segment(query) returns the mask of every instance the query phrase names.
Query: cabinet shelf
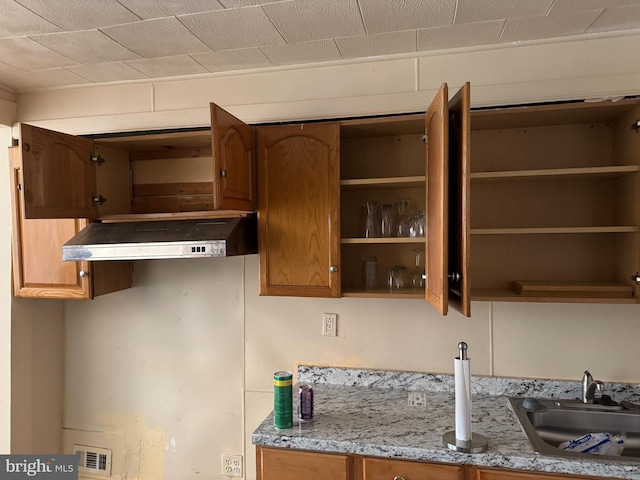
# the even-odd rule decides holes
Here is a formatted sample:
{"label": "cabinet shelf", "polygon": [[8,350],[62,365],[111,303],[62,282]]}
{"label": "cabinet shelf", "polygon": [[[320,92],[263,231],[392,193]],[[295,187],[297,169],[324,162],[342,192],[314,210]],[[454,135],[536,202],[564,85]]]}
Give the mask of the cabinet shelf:
{"label": "cabinet shelf", "polygon": [[554,227],[526,228],[491,228],[471,229],[470,232],[473,235],[504,235],[557,234],[582,234],[605,233],[634,233],[639,231],[639,227],[635,226],[600,226],[598,227]]}
{"label": "cabinet shelf", "polygon": [[570,292],[566,291],[550,292],[531,292],[527,294],[520,294],[514,290],[506,289],[472,289],[471,294],[471,299],[475,301],[497,301],[520,302],[555,303],[599,303],[622,304],[638,304],[638,299],[631,294],[626,296],[612,294],[609,292],[600,292],[586,291],[580,292],[574,291]]}
{"label": "cabinet shelf", "polygon": [[498,171],[492,172],[479,172],[471,173],[470,177],[472,182],[493,182],[506,181],[510,182],[520,180],[538,180],[567,179],[584,177],[611,178],[637,173],[640,171],[640,166],[636,165],[630,165],[628,166],[581,167],[577,168],[549,169],[529,170]]}
{"label": "cabinet shelf", "polygon": [[367,289],[355,287],[345,287],[340,294],[344,297],[359,298],[384,298],[407,299],[425,299],[425,290],[418,288],[406,288],[395,290],[391,290],[385,287],[374,288],[372,289]]}
{"label": "cabinet shelf", "polygon": [[424,244],[425,240],[425,237],[387,237],[367,238],[361,237],[363,238],[342,238],[341,241],[342,244],[414,244]]}
{"label": "cabinet shelf", "polygon": [[367,178],[357,179],[347,179],[341,180],[340,184],[344,187],[363,188],[382,188],[386,187],[390,188],[397,187],[425,187],[426,176],[420,176],[392,177]]}

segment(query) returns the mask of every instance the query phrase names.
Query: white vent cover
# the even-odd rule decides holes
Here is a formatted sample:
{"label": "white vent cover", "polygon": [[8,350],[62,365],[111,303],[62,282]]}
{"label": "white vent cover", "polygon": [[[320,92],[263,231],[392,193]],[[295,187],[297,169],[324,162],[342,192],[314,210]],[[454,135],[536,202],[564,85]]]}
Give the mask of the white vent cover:
{"label": "white vent cover", "polygon": [[111,450],[96,447],[81,445],[73,445],[73,452],[78,458],[79,472],[85,472],[106,477],[111,477],[111,468],[112,454]]}

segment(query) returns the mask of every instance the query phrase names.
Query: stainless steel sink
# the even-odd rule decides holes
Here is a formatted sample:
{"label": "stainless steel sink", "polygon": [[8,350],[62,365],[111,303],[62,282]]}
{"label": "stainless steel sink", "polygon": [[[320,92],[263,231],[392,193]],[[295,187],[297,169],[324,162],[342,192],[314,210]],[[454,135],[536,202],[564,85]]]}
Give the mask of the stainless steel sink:
{"label": "stainless steel sink", "polygon": [[[563,401],[540,399],[534,402],[526,401],[522,398],[513,397],[508,399],[521,425],[536,453],[571,458],[583,458],[587,456],[593,460],[598,460],[630,462],[640,462],[640,412],[611,407],[607,408],[600,405],[594,405],[582,404],[577,401]],[[566,451],[557,448],[560,443],[575,439],[587,433],[598,433],[607,432],[614,435],[624,432],[626,436],[622,456],[586,454]]]}

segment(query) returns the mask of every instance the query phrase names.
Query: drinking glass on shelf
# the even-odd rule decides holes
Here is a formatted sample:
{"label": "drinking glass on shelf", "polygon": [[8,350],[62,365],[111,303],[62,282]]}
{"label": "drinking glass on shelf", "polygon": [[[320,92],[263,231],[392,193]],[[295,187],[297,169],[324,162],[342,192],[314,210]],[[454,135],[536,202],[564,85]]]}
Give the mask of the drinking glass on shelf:
{"label": "drinking glass on shelf", "polygon": [[408,282],[408,275],[407,268],[403,266],[395,266],[388,269],[387,274],[387,286],[390,290],[394,290],[403,288],[407,286]]}
{"label": "drinking glass on shelf", "polygon": [[424,250],[413,250],[415,253],[415,265],[411,272],[410,277],[410,282],[412,287],[417,288],[424,288],[426,283],[425,273],[425,268],[420,266],[421,262],[421,257]]}
{"label": "drinking glass on shelf", "polygon": [[385,204],[380,207],[380,214],[381,236],[384,237],[391,237],[395,236],[395,207],[391,204]]}
{"label": "drinking glass on shelf", "polygon": [[425,214],[424,210],[413,212],[411,219],[409,230],[410,232],[410,237],[424,237],[426,231]]}
{"label": "drinking glass on shelf", "polygon": [[378,216],[378,203],[375,201],[366,201],[364,206],[365,210],[365,238],[375,238],[380,237],[380,224]]}
{"label": "drinking glass on shelf", "polygon": [[362,282],[363,286],[367,289],[371,289],[377,287],[377,257],[373,256],[365,256],[362,260]]}
{"label": "drinking glass on shelf", "polygon": [[409,224],[407,214],[408,200],[402,199],[394,203],[396,210],[396,237],[409,237]]}

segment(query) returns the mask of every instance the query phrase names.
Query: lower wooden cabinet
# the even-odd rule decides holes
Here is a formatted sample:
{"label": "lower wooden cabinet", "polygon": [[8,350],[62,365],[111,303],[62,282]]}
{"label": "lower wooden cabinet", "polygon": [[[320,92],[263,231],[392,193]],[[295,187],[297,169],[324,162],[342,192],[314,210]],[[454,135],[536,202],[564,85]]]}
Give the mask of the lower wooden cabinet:
{"label": "lower wooden cabinet", "polygon": [[593,480],[599,477],[590,477],[569,475],[545,473],[539,473],[509,470],[487,469],[472,467],[470,470],[467,480]]}
{"label": "lower wooden cabinet", "polygon": [[96,296],[132,287],[132,262],[62,262],[62,245],[88,224],[86,219],[25,219],[21,214],[22,208],[19,190],[21,182],[18,152],[14,148],[10,148],[13,213],[12,238],[13,286],[14,296],[34,298],[73,299],[90,299]]}
{"label": "lower wooden cabinet", "polygon": [[570,475],[489,468],[482,468],[471,465],[458,465],[420,461],[380,458],[346,454],[335,454],[256,446],[257,462],[257,480],[595,480],[600,477]]}
{"label": "lower wooden cabinet", "polygon": [[288,450],[257,447],[257,480],[349,480],[354,478],[354,466],[355,460],[353,456],[340,454],[330,454]]}
{"label": "lower wooden cabinet", "polygon": [[416,461],[398,460],[364,457],[362,460],[362,480],[392,480],[396,479],[409,480],[464,480],[465,476],[464,470],[465,466],[450,465],[420,462]]}

